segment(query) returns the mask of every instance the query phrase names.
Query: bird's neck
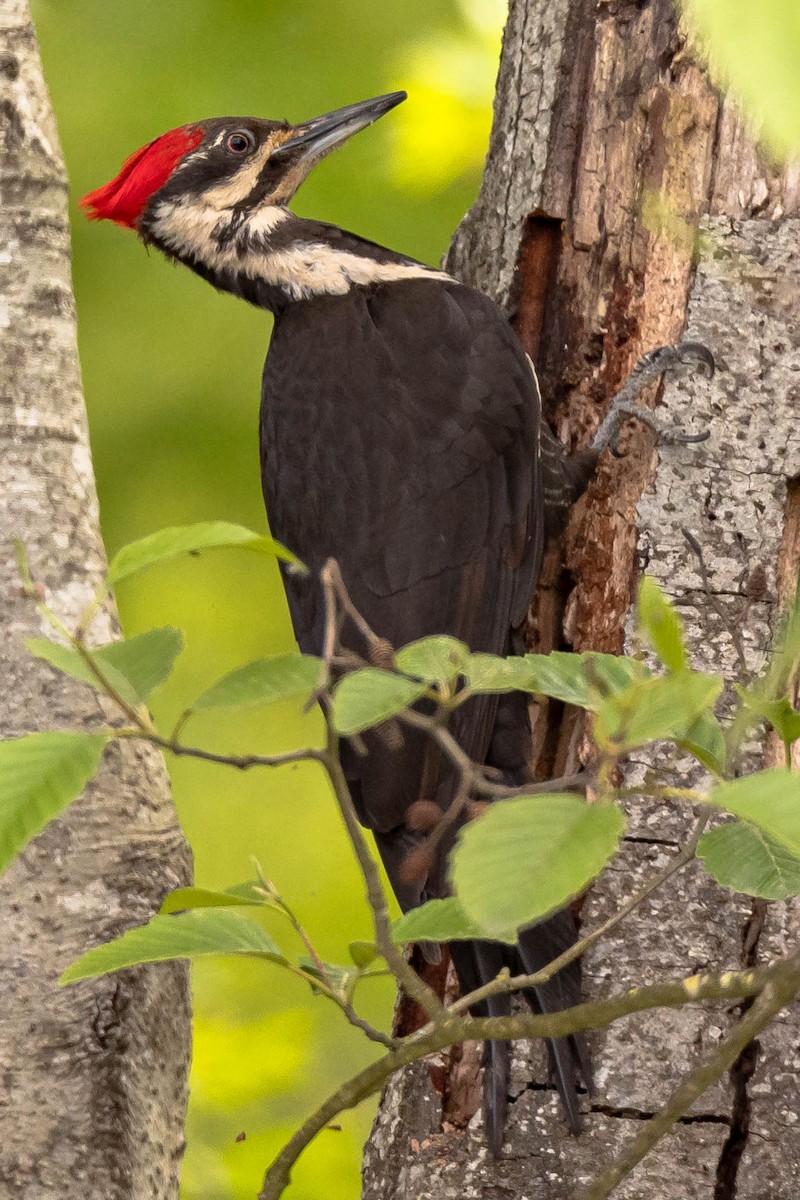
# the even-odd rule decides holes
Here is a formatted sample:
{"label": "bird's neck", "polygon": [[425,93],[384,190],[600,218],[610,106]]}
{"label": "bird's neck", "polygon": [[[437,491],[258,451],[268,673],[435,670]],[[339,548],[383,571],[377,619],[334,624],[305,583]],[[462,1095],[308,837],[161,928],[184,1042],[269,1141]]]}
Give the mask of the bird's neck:
{"label": "bird's neck", "polygon": [[411,278],[450,278],[446,274],[333,226],[299,217],[283,207],[264,207],[252,213],[220,212],[210,207],[171,200],[157,204],[139,228],[145,241],[156,245],[171,258],[181,261],[221,290],[230,292],[276,313],[289,305],[324,295],[345,295],[355,289]]}

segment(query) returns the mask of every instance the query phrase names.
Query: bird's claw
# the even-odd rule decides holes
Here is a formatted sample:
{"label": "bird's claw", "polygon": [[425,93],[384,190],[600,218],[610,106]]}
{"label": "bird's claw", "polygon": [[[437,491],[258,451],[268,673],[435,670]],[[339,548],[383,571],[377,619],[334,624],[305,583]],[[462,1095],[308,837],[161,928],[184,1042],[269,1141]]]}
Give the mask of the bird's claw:
{"label": "bird's claw", "polygon": [[615,454],[619,432],[626,419],[632,416],[645,423],[657,433],[659,440],[669,444],[695,444],[707,440],[710,435],[708,430],[695,434],[690,434],[668,427],[658,420],[649,409],[640,407],[636,402],[640,394],[650,382],[667,374],[679,379],[693,372],[712,379],[716,367],[714,356],[703,343],[687,341],[670,346],[659,347],[647,353],[637,362],[628,378],[613,401],[591,444],[591,448],[599,453],[609,447]]}

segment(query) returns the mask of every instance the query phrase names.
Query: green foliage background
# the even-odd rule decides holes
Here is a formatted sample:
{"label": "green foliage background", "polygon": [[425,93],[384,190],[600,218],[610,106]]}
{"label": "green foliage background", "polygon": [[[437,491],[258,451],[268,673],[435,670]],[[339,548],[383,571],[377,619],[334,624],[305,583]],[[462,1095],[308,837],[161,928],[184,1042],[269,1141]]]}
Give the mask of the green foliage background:
{"label": "green foliage background", "polygon": [[[411,0],[380,6],[369,0],[114,0],[33,0],[32,6],[70,175],[81,350],[104,532],[110,550],[163,525],[219,518],[263,529],[256,440],[260,372],[270,330],[266,317],[144,251],[133,236],[111,225],[88,225],[76,208],[77,197],[111,177],[128,154],[163,131],[186,121],[225,113],[299,119],[398,87],[410,90],[408,103],[323,164],[302,190],[295,207],[435,263],[476,190],[486,144],[504,8],[503,0]],[[213,962],[194,969],[196,1039],[184,1200],[228,1200],[255,1194],[264,1165],[317,1098],[372,1054],[369,1046],[330,1006],[310,998],[304,986],[267,965]],[[181,819],[194,848],[197,881],[219,889],[251,877],[250,855],[256,856],[317,937],[323,957],[346,962],[346,941],[369,934],[368,916],[332,803],[311,766],[247,776],[193,762],[170,765]],[[232,552],[179,562],[119,586],[119,603],[128,635],[168,622],[187,631],[187,649],[154,707],[164,723],[226,669],[293,645],[275,564]],[[359,1111],[316,1142],[299,1166],[290,1194],[293,1200],[350,1200],[358,1195],[357,1162],[372,1112]],[[307,741],[319,732],[315,720],[288,704],[266,724],[263,714],[196,718],[195,738],[220,749],[278,751]],[[392,988],[374,982],[372,1020],[389,1024]]]}

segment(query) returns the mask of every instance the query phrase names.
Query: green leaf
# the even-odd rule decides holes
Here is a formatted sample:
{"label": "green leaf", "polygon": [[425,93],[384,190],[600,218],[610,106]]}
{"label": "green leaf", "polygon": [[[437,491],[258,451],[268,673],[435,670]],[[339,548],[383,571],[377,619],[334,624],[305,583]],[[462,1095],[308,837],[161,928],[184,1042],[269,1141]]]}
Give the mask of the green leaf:
{"label": "green leaf", "polygon": [[793,707],[787,695],[775,700],[770,700],[760,696],[756,690],[748,690],[738,685],[734,685],[742,701],[748,709],[769,723],[786,745],[790,745],[800,737],[800,713]]}
{"label": "green leaf", "polygon": [[578,654],[563,652],[553,652],[547,655],[526,655],[523,661],[530,666],[532,675],[524,690],[552,697],[573,705],[594,710],[601,704],[606,695],[627,688],[635,681],[648,679],[650,673],[645,666],[636,659],[593,652]]}
{"label": "green leaf", "polygon": [[271,901],[258,883],[248,883],[226,891],[218,891],[194,887],[177,888],[166,896],[159,911],[163,915],[195,909],[205,908],[250,906],[259,907],[271,907]]}
{"label": "green leaf", "polygon": [[380,957],[380,953],[377,947],[373,942],[361,941],[354,941],[349,943],[348,949],[352,960],[356,967],[360,969],[365,969],[371,965],[374,961]]}
{"label": "green leaf", "polygon": [[590,805],[569,794],[527,796],[495,802],[486,812],[463,828],[451,859],[452,882],[467,917],[492,936],[502,937],[564,905],[598,875],[616,850],[626,822],[622,813],[615,805]]}
{"label": "green leaf", "polygon": [[585,673],[585,661],[583,655],[563,652],[553,652],[547,655],[533,654],[525,656],[524,661],[532,672],[526,690],[551,697],[581,707],[590,707],[590,692]]}
{"label": "green leaf", "polygon": [[250,663],[227,674],[199,696],[191,707],[193,711],[216,709],[229,709],[264,705],[301,696],[307,698],[314,692],[320,679],[322,660],[313,656],[292,653],[267,657]]}
{"label": "green leaf", "polygon": [[707,801],[732,813],[756,826],[800,858],[800,772],[778,768],[752,774],[714,788],[707,794]]}
{"label": "green leaf", "polygon": [[724,734],[720,724],[713,712],[707,710],[702,712],[689,727],[684,735],[676,738],[676,744],[690,753],[710,771],[719,775],[724,773],[727,756],[727,751]]}
{"label": "green leaf", "polygon": [[[111,642],[89,651],[104,676],[125,702],[134,707],[145,701],[170,675],[175,660],[183,645],[183,637],[179,630],[169,626],[151,630],[130,639]],[[25,644],[32,654],[59,670],[90,685],[100,692],[104,690],[78,649],[45,639],[28,639]]]}
{"label": "green leaf", "polygon": [[259,958],[285,965],[287,960],[272,939],[259,924],[225,908],[196,909],[176,915],[156,915],[145,925],[132,929],[110,942],[90,950],[73,963],[61,976],[60,983],[64,984],[102,975],[141,964],[179,959],[193,960],[214,955],[233,955]]}
{"label": "green leaf", "polygon": [[[444,942],[485,938],[487,932],[467,916],[458,897],[453,896],[443,899],[433,899],[409,911],[392,924],[392,939],[399,943],[423,941]],[[498,940],[516,941],[515,933]]]}
{"label": "green leaf", "polygon": [[405,646],[396,653],[395,660],[397,668],[407,675],[433,683],[442,682],[450,682],[460,674],[469,656],[468,646],[456,639],[448,636],[433,636],[416,641]]}
{"label": "green leaf", "polygon": [[464,664],[463,671],[470,690],[476,693],[505,693],[517,690],[529,690],[534,676],[533,666],[522,656],[504,658],[482,653],[470,654]]}
{"label": "green leaf", "polygon": [[593,733],[599,745],[616,753],[622,753],[647,742],[664,739],[679,741],[687,737],[703,711],[710,710],[724,684],[720,677],[695,672],[683,671],[634,684],[630,689],[610,696],[599,706]]}
{"label": "green leaf", "polygon": [[427,684],[413,681],[402,676],[374,668],[364,668],[346,676],[336,687],[333,697],[333,719],[337,731],[344,736],[356,733],[383,722],[410,706],[426,692]]}
{"label": "green leaf", "polygon": [[4,870],[29,841],[64,810],[81,792],[98,767],[109,738],[109,733],[44,732],[31,734],[11,740],[0,742],[0,873]]}
{"label": "green leaf", "polygon": [[239,525],[217,521],[161,529],[143,538],[122,547],[111,561],[107,576],[108,585],[114,585],[133,574],[186,553],[195,554],[202,550],[225,547],[236,547],[279,558],[300,567],[300,562],[293,554],[275,540]]}
{"label": "green leaf", "polygon": [[698,846],[697,855],[703,860],[706,870],[721,884],[736,892],[760,897],[769,900],[783,900],[800,894],[800,859],[762,831],[745,822],[736,822],[713,829],[704,834]]}
{"label": "green leaf", "polygon": [[[298,964],[302,971],[312,979],[324,983],[337,993],[345,995],[358,976],[358,971],[352,967],[344,966],[323,961],[322,964],[324,975],[313,959],[307,956],[301,956]],[[318,990],[312,982],[312,990]]]}
{"label": "green leaf", "polygon": [[655,581],[646,575],[641,582],[638,595],[638,621],[655,653],[670,671],[682,671],[687,667],[687,663],[682,622],[673,605]]}

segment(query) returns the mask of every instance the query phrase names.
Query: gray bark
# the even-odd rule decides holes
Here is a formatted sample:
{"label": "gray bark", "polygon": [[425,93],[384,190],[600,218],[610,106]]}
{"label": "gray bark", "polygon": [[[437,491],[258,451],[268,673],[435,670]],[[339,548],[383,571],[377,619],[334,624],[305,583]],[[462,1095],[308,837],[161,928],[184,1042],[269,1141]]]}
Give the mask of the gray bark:
{"label": "gray bark", "polygon": [[[664,417],[684,427],[710,427],[712,439],[700,448],[656,448],[652,436],[638,425],[626,435],[624,459],[606,462],[572,518],[565,544],[546,559],[542,585],[530,613],[531,646],[622,651],[637,577],[646,568],[681,605],[694,665],[736,678],[759,669],[800,566],[800,446],[799,219],[796,174],[780,175],[761,158],[733,104],[715,92],[668,3],[586,5],[583,0],[512,0],[504,41],[490,150],[479,198],[455,235],[448,262],[451,271],[504,302],[543,382],[546,413],[558,437],[570,448],[585,446],[619,380],[643,351],[686,334],[711,346],[720,368],[713,385],[670,384],[663,390]],[[506,1151],[497,1165],[485,1153],[470,1068],[445,1061],[432,1076],[419,1065],[392,1082],[385,1093],[364,1161],[365,1200],[566,1199],[597,1174],[737,1018],[712,1007],[638,1016],[593,1037],[598,1083],[580,1139],[567,1134],[539,1047],[518,1048]],[[797,1193],[797,1011],[785,1014],[715,1088],[614,1194],[629,1200],[653,1195],[660,1200],[788,1200]],[[586,995],[600,998],[627,986],[712,969],[771,961],[797,936],[800,905],[757,905],[718,888],[697,866],[677,877],[591,954],[586,964]],[[591,929],[661,867],[687,833],[686,817],[679,810],[642,801],[631,807],[629,839],[584,906],[583,920]],[[563,722],[556,752],[539,762],[555,776],[575,768],[586,749],[575,717]],[[657,759],[683,781],[699,779],[691,763],[663,752]],[[703,547],[707,585],[683,534],[688,527]],[[656,760],[639,756],[628,768],[629,781],[642,780]],[[770,761],[774,747],[753,745],[750,766]],[[534,714],[538,748],[549,717],[546,708]]]}
{"label": "gray bark", "polygon": [[[189,1038],[188,978],[184,965],[147,968],[61,990],[58,975],[84,950],[148,919],[167,890],[189,881],[191,860],[176,821],[163,762],[156,754],[132,745],[110,752],[96,780],[63,819],[46,829],[0,881],[0,1194],[10,1200],[160,1200],[177,1196],[185,1110]],[[99,699],[84,685],[68,681],[27,655],[23,637],[48,635],[31,602],[21,594],[11,539],[16,534],[27,544],[34,577],[45,585],[47,602],[68,622],[74,621],[95,591],[105,568],[81,389],[70,268],[66,177],[26,0],[0,0],[0,581],[0,737],[42,729],[95,727],[105,719]],[[93,627],[93,636],[107,640],[117,631],[115,614],[107,607]]]}

